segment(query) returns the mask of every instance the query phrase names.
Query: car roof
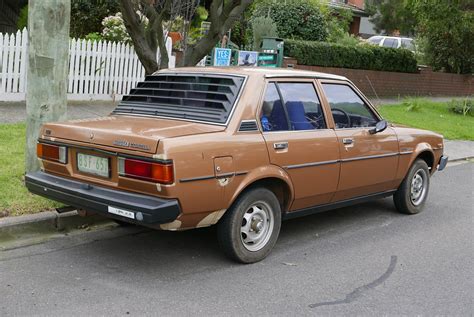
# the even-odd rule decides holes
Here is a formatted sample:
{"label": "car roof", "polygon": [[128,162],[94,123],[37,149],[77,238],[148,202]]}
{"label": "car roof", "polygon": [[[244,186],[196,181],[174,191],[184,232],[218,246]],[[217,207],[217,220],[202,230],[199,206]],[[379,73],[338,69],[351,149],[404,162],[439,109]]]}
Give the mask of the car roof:
{"label": "car roof", "polygon": [[160,70],[154,74],[165,74],[188,73],[203,73],[222,74],[233,75],[258,76],[268,78],[290,77],[301,78],[307,78],[330,79],[347,81],[347,77],[331,74],[302,70],[298,70],[286,68],[255,67],[242,67],[235,66],[231,67],[186,67]]}
{"label": "car roof", "polygon": [[383,38],[398,39],[413,40],[412,38],[407,37],[393,36],[379,35],[375,35],[370,37],[369,36],[368,40],[375,38]]}

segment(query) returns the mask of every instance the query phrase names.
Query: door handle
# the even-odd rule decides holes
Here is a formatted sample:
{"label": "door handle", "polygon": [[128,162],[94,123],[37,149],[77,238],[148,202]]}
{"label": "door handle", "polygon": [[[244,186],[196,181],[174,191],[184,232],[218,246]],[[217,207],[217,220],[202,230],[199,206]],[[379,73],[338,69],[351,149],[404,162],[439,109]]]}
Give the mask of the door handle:
{"label": "door handle", "polygon": [[348,145],[352,144],[354,143],[354,139],[350,138],[343,138],[342,141],[343,144]]}
{"label": "door handle", "polygon": [[287,149],[288,147],[288,142],[278,142],[273,144],[273,148],[276,150],[280,150]]}

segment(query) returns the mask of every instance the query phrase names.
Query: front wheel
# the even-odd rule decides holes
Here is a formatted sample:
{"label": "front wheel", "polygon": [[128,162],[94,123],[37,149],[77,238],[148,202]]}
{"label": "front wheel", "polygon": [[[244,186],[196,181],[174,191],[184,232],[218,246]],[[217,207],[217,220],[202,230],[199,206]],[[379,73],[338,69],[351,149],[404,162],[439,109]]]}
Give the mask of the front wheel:
{"label": "front wheel", "polygon": [[263,188],[255,188],[246,192],[238,198],[232,206],[221,219],[217,226],[218,242],[224,253],[232,259],[242,263],[252,263],[257,262],[263,259],[269,254],[276,242],[278,237],[281,225],[281,209],[277,198],[270,190]]}
{"label": "front wheel", "polygon": [[430,176],[428,167],[425,161],[417,159],[411,167],[402,183],[394,195],[394,202],[396,207],[399,212],[407,214],[418,214],[422,209],[427,199],[430,183]]}

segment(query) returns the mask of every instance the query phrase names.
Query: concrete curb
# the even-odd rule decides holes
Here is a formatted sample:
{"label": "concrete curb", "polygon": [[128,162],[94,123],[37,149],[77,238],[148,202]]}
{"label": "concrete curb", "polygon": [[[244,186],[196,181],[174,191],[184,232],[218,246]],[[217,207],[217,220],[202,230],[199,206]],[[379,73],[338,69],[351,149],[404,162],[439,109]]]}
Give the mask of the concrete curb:
{"label": "concrete curb", "polygon": [[[47,211],[29,215],[18,216],[12,217],[0,218],[0,241],[10,240],[24,235],[35,234],[53,234],[58,232],[84,228],[95,225],[105,224],[111,221],[111,220],[103,216],[97,215],[82,217],[75,210],[59,214],[55,211]],[[456,162],[473,160],[474,156],[468,156],[470,157],[458,158],[453,160],[449,160],[448,164]]]}
{"label": "concrete curb", "polygon": [[467,161],[474,160],[474,156],[470,156],[466,157],[459,158],[453,159],[449,159],[448,161],[448,165],[450,162],[455,163],[453,162]]}
{"label": "concrete curb", "polygon": [[35,214],[12,217],[0,218],[0,241],[10,240],[23,235],[28,235],[33,233],[38,234],[53,234],[62,231],[67,231],[80,228],[85,228],[94,225],[103,224],[111,221],[109,219],[98,215],[83,217],[79,216],[76,211],[72,211],[59,214],[55,211],[47,211]]}

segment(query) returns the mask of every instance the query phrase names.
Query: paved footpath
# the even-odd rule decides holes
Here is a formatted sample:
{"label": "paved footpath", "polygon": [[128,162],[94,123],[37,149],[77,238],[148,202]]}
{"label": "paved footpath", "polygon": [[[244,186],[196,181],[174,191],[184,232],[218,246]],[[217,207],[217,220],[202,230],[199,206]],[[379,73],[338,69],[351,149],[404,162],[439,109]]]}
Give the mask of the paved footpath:
{"label": "paved footpath", "polygon": [[[104,101],[92,101],[90,102],[69,102],[68,107],[68,117],[71,119],[78,119],[102,116],[108,115],[115,107],[118,102]],[[24,121],[26,116],[25,102],[0,102],[0,124],[5,123],[15,123]],[[474,141],[454,141],[446,140],[446,152],[450,157],[451,160],[469,157],[474,157]],[[383,99],[382,104],[388,104],[400,102],[400,99]],[[443,97],[432,97],[431,100],[438,101],[443,101],[450,100],[453,98]]]}
{"label": "paved footpath", "polygon": [[[78,119],[102,116],[108,115],[115,107],[118,102],[106,101],[101,101],[79,102],[70,101],[68,104],[68,119]],[[16,123],[25,121],[26,117],[26,106],[25,102],[0,102],[0,124],[7,123]]]}

